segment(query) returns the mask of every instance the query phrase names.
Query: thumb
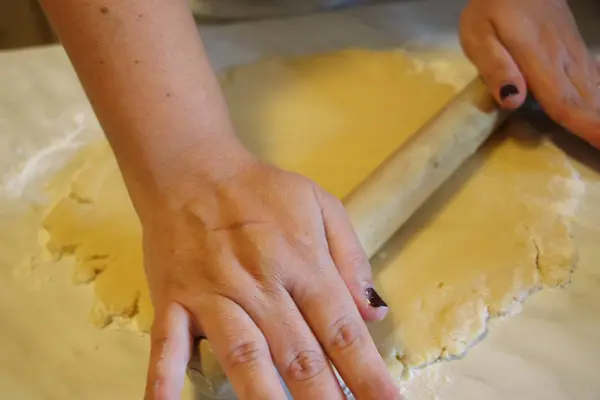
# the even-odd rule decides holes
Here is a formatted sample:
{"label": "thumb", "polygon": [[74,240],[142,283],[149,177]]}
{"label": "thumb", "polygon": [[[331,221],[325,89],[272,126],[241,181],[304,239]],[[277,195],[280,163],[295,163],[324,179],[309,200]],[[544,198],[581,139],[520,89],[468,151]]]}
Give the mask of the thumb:
{"label": "thumb", "polygon": [[481,76],[498,104],[502,107],[508,109],[518,109],[524,102],[527,95],[527,87],[522,73],[511,55],[498,38],[495,30],[490,21],[473,20],[470,12],[465,12],[461,20],[460,36],[463,49],[466,55],[477,68]]}
{"label": "thumb", "polygon": [[171,303],[163,310],[157,313],[151,332],[151,348],[145,396],[145,400],[179,400],[183,386],[188,362],[190,358],[193,338],[190,332],[190,320],[187,311],[177,303]]}
{"label": "thumb", "polygon": [[383,319],[388,311],[388,307],[375,290],[373,285],[371,267],[368,259],[351,224],[350,220],[340,200],[328,193],[320,191],[320,202],[322,210],[326,236],[328,242],[330,254],[341,276],[349,290],[362,317],[366,321],[378,321]]}

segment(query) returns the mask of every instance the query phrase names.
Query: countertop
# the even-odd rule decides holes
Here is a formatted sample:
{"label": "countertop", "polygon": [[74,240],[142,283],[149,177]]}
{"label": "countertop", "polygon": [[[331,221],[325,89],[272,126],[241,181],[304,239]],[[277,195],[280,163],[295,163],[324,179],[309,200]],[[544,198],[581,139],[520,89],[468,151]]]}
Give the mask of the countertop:
{"label": "countertop", "polygon": [[[101,130],[62,49],[56,46],[0,53],[0,245],[0,394],[10,394],[10,399],[121,399],[142,398],[149,340],[136,332],[115,329],[97,330],[87,323],[87,314],[92,301],[91,287],[71,285],[67,262],[39,264],[25,270],[19,263],[38,247],[39,209],[48,200],[42,185],[82,146],[101,137]],[[571,285],[563,289],[545,290],[528,298],[520,315],[492,322],[488,335],[461,359],[432,366],[418,373],[402,388],[409,399],[600,399],[600,245],[600,173],[600,154],[542,120],[528,123],[516,117],[504,128],[535,130],[541,133],[553,132],[558,142],[570,155],[586,183],[586,193],[574,226],[580,261]],[[216,71],[253,61],[268,54],[303,54],[352,47],[384,48],[401,47],[411,50],[433,49],[440,54],[438,66],[456,74],[452,79],[463,81],[473,70],[454,70],[443,61],[461,57],[455,32],[462,1],[437,0],[379,5],[304,17],[199,28]],[[577,3],[584,35],[600,40],[600,27],[593,22],[600,17],[600,4],[591,0]],[[375,271],[386,266],[384,260],[376,260]],[[394,252],[393,239],[384,251]]]}

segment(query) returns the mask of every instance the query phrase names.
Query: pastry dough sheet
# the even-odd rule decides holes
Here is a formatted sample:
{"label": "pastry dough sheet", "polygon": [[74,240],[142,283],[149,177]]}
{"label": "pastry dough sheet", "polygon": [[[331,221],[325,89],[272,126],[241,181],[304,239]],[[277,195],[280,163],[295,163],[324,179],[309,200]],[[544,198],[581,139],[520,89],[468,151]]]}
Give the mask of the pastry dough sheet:
{"label": "pastry dough sheet", "polygon": [[[403,239],[402,249],[384,270],[378,271],[376,282],[392,311],[385,323],[373,326],[373,336],[398,377],[405,367],[414,367],[461,354],[484,333],[488,317],[509,313],[535,289],[567,283],[578,256],[570,234],[570,219],[584,189],[564,154],[551,143],[531,137],[500,136],[488,144],[471,164],[472,174],[453,194],[442,191],[435,197],[441,206],[433,216]],[[240,139],[261,159],[312,178],[328,190],[341,198],[357,186],[372,170],[452,98],[456,88],[436,80],[434,72],[401,51],[351,50],[290,59],[274,58],[234,69],[220,77]],[[89,159],[74,177],[69,193],[50,211],[43,224],[50,236],[48,247],[56,256],[74,255],[77,261],[73,276],[76,283],[93,282],[97,299],[90,316],[97,327],[134,318],[139,330],[148,331],[153,315],[142,268],[141,230],[109,147],[104,143],[87,149]]]}

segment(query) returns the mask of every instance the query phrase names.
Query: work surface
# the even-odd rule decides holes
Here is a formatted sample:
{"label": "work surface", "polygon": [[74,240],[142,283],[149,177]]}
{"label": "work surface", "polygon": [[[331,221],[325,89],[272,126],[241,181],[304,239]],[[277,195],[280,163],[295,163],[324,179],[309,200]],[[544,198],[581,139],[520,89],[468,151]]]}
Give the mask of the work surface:
{"label": "work surface", "polygon": [[[43,183],[82,146],[100,137],[101,131],[83,95],[66,57],[59,47],[0,54],[0,283],[0,393],[14,399],[51,399],[55,398],[120,399],[141,398],[148,347],[147,339],[134,332],[118,330],[97,330],[88,324],[87,317],[92,299],[90,286],[72,286],[67,266],[63,264],[43,264],[31,270],[18,269],[19,262],[37,248],[39,221],[35,205],[44,202]],[[464,359],[433,366],[419,374],[403,387],[409,399],[535,399],[597,399],[600,394],[600,382],[597,377],[600,366],[600,247],[599,173],[600,154],[558,132],[557,139],[572,157],[586,183],[586,193],[575,222],[574,231],[580,254],[579,265],[568,288],[545,291],[530,297],[520,315],[492,323],[488,336],[470,351]],[[446,1],[389,5],[298,19],[206,28],[202,32],[215,69],[248,63],[268,54],[303,54],[349,47],[402,47],[418,51],[429,46],[444,49],[432,58],[431,65],[452,82],[465,82],[473,71],[457,60],[457,44],[454,32],[461,4],[451,5]],[[541,133],[557,130],[547,125],[535,127],[514,119],[506,128],[510,130],[536,130]],[[374,262],[375,271],[385,268],[386,260],[381,257]],[[393,254],[397,247],[392,240],[382,254]]]}

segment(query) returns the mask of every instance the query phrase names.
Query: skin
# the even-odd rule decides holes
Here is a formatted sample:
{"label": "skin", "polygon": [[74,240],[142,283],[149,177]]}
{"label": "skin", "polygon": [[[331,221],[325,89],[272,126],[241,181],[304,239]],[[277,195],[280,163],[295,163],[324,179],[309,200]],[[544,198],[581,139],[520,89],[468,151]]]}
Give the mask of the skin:
{"label": "skin", "polygon": [[[401,398],[363,322],[382,320],[388,307],[370,307],[364,291],[372,286],[370,266],[340,202],[307,178],[259,162],[239,143],[232,126],[225,103],[185,0],[41,0],[70,57],[114,151],[133,202],[142,223],[146,273],[156,315],[152,331],[146,399],[179,399],[193,338],[206,335],[240,399],[284,399],[284,393],[278,381],[278,370],[295,398],[343,398],[329,363],[330,359],[358,399],[396,399]],[[462,16],[461,37],[466,53],[477,66],[498,102],[509,109],[520,106],[529,87],[552,117],[595,145],[599,144],[598,71],[581,40],[565,3],[558,0],[472,0]],[[500,87],[512,83],[520,93],[500,99]]]}
{"label": "skin", "polygon": [[[598,62],[591,56],[582,39],[567,3],[563,0],[471,0],[463,12],[460,24],[460,37],[465,53],[478,68],[484,80],[500,105],[508,109],[515,109],[523,104],[528,91],[533,93],[548,116],[568,130],[576,134],[596,147],[600,147],[600,68]],[[501,87],[510,83],[518,89],[519,93],[504,99],[500,97]]]}

